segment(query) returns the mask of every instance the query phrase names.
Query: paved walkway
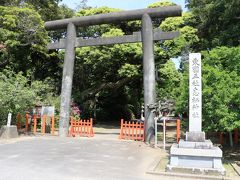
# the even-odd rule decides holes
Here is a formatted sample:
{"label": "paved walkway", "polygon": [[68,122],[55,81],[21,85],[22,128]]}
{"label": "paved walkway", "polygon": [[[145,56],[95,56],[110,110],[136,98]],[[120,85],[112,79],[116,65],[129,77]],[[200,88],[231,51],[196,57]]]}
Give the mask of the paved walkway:
{"label": "paved walkway", "polygon": [[106,135],[97,135],[93,138],[75,138],[43,137],[37,137],[23,138],[7,141],[0,141],[0,180],[52,180],[77,180],[82,179],[86,180],[91,179],[101,179],[105,180],[112,179],[121,179],[125,180],[130,179],[144,180],[153,179],[158,179],[161,177],[150,175],[145,173],[152,162],[157,158],[159,158],[159,149],[154,149],[145,145],[144,143],[131,141],[121,141]]}

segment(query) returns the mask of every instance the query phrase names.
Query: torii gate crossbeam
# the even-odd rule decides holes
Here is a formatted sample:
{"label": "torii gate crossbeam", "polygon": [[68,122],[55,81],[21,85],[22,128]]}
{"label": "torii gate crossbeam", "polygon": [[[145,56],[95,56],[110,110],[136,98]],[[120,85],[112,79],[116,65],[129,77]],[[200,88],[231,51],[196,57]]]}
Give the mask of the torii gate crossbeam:
{"label": "torii gate crossbeam", "polygon": [[[65,48],[64,64],[63,71],[60,114],[59,133],[60,136],[68,136],[71,96],[75,54],[75,48],[78,47],[102,45],[117,44],[139,42],[143,42],[143,56],[144,78],[144,93],[145,115],[145,141],[149,142],[154,133],[154,115],[148,107],[148,105],[155,103],[155,68],[153,43],[157,40],[163,40],[172,39],[180,34],[177,32],[163,32],[160,30],[153,30],[151,17],[154,18],[163,18],[177,16],[181,15],[181,6],[170,6],[168,7],[152,8],[128,11],[116,12],[112,13],[89,16],[52,21],[44,23],[47,30],[54,30],[67,28],[67,35],[66,40],[60,40],[60,42],[52,43],[48,45],[48,49],[60,49]],[[76,37],[76,27],[79,26],[83,27],[86,26],[110,23],[117,23],[120,21],[125,21],[138,20],[142,18],[142,32],[133,33],[133,35],[91,39],[82,39]]]}

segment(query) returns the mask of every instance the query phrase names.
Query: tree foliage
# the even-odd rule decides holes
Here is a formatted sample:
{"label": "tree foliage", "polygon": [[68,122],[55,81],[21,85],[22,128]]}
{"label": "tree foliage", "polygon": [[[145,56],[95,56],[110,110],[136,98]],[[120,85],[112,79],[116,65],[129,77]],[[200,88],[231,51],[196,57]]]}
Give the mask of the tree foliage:
{"label": "tree foliage", "polygon": [[1,68],[9,67],[16,72],[22,71],[25,75],[31,73],[32,79],[37,79],[41,80],[46,78],[50,76],[54,79],[56,79],[56,85],[61,83],[57,83],[60,81],[61,75],[61,63],[56,52],[47,52],[46,46],[49,40],[46,30],[44,28],[44,23],[41,18],[41,17],[36,11],[32,9],[27,6],[16,7],[0,6],[0,44],[4,44],[4,48],[0,48],[0,61],[2,65]]}
{"label": "tree foliage", "polygon": [[[138,42],[134,44],[127,44],[106,46],[92,47],[78,48],[76,51],[76,69],[74,77],[74,82],[82,82],[80,83],[74,83],[74,96],[76,100],[91,112],[92,111],[98,111],[98,119],[103,119],[107,120],[118,119],[122,117],[129,118],[130,111],[126,107],[129,102],[127,92],[125,90],[126,86],[133,86],[140,81],[139,77],[141,65],[141,46]],[[103,37],[120,36],[124,35],[128,30],[132,28],[133,24],[129,24],[125,23],[125,25],[121,24],[98,25],[85,28],[80,28],[78,32],[79,35],[85,38],[92,38]],[[104,7],[99,8],[94,8],[81,10],[76,14],[79,16],[92,15],[96,14],[120,11],[119,9],[115,9]],[[141,90],[138,95],[134,95],[138,98],[141,94]],[[113,116],[113,112],[116,112],[115,116]],[[96,107],[96,102],[97,104],[97,110]],[[125,99],[125,102],[122,100]]]}
{"label": "tree foliage", "polygon": [[180,85],[181,79],[182,78],[180,73],[177,70],[174,63],[171,60],[159,67],[158,72],[159,70],[159,80],[157,85],[157,89],[158,97],[163,100],[163,99],[168,100],[168,99],[175,100],[176,95],[176,91]]}
{"label": "tree foliage", "polygon": [[240,20],[239,22],[240,14],[239,8],[240,4],[240,1],[236,0],[220,0],[216,1],[212,0],[206,0],[202,1],[194,0],[187,0],[187,4],[188,8],[192,11],[195,16],[197,21],[200,22],[196,26],[199,31],[199,35],[201,39],[201,46],[205,49],[223,45],[228,46],[238,46],[239,44],[240,35],[239,31],[240,27]]}
{"label": "tree foliage", "polygon": [[31,9],[26,7],[8,7],[0,6],[0,42],[5,45],[5,48],[1,50],[5,54],[0,61],[8,60],[8,65],[10,65],[17,70],[25,67],[22,66],[27,66],[31,62],[33,57],[36,55],[40,56],[46,54],[45,48],[48,39],[46,31],[44,29],[43,22],[40,17],[38,13]]}
{"label": "tree foliage", "polygon": [[18,6],[19,7],[28,5],[30,6],[42,16],[40,17],[44,20],[50,20],[59,19],[64,15],[66,18],[69,14],[73,14],[73,10],[71,10],[64,5],[62,6],[59,5],[59,2],[61,2],[61,0],[22,0],[1,0],[0,5],[3,6],[14,7]]}
{"label": "tree foliage", "polygon": [[[81,99],[81,103],[89,101],[89,104],[94,104],[97,95],[99,111],[103,111],[111,113],[115,108],[115,112],[124,112],[119,116],[115,116],[116,120],[122,117],[131,118],[130,114],[140,115],[139,111],[141,110],[142,98],[143,94],[142,87],[143,82],[142,78],[143,74],[142,69],[142,47],[140,43],[136,43],[132,44],[125,44],[108,46],[92,47],[77,49],[76,57],[77,56],[76,66],[78,74],[75,73],[74,82],[82,82],[77,84],[74,88],[75,99]],[[118,36],[129,34],[129,32],[140,31],[139,21],[132,21],[134,22],[116,24],[93,26],[79,30],[78,34],[86,38]],[[168,94],[173,88],[173,86],[178,86],[179,82],[178,76],[181,76],[177,72],[173,64],[167,64],[166,68],[170,69],[177,74],[172,75],[176,78],[171,79],[170,75],[165,74],[158,83],[161,88],[158,94],[162,97],[169,98],[174,96]],[[173,48],[174,44],[165,45],[164,43],[157,43],[155,46],[155,60],[158,67],[165,67],[164,65],[171,57],[178,56],[170,52],[169,54],[169,48]],[[120,11],[119,9],[115,9],[104,7],[99,8],[83,9],[76,14],[80,16]],[[152,6],[162,6],[161,2]],[[110,102],[110,98],[114,97],[114,103]],[[160,26],[155,22],[155,28]],[[106,119],[110,117],[110,115],[104,118]],[[106,102],[111,104],[107,106]],[[125,98],[125,102],[121,101]],[[122,107],[118,105],[122,103]],[[177,54],[180,54],[180,49]],[[168,83],[164,82],[165,79]],[[75,94],[76,91],[79,94]]]}
{"label": "tree foliage", "polygon": [[23,76],[22,72],[16,73],[12,71],[8,70],[3,70],[5,71],[0,72],[0,107],[1,105],[0,114],[0,125],[6,124],[7,116],[8,113],[12,112],[14,121],[17,113],[24,113],[28,110],[32,109],[37,104],[41,103],[47,105],[54,105],[57,101],[53,93],[53,89],[50,85],[49,80],[41,81],[30,81],[29,77]]}
{"label": "tree foliage", "polygon": [[[223,47],[219,47],[207,52],[208,51],[203,52],[203,65],[202,69],[203,79],[203,89],[202,93],[203,99],[203,126],[206,131],[230,131],[240,126],[240,88],[240,74],[239,70],[240,60],[240,47],[232,48]],[[188,73],[186,70],[184,73],[184,77],[179,90],[179,95],[177,101],[177,105],[180,111],[188,111]]]}

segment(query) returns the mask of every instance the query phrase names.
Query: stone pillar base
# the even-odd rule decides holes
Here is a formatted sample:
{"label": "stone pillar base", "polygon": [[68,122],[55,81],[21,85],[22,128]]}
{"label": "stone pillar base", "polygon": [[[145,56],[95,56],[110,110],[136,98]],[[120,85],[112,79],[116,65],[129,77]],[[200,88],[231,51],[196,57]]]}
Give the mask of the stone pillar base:
{"label": "stone pillar base", "polygon": [[12,125],[10,126],[2,126],[2,128],[0,130],[0,138],[4,139],[17,138],[18,136],[17,126]]}
{"label": "stone pillar base", "polygon": [[205,142],[205,132],[200,132],[194,131],[196,132],[186,132],[186,141],[197,142]]}
{"label": "stone pillar base", "polygon": [[170,150],[170,162],[168,166],[167,165],[168,170],[173,170],[174,168],[181,169],[192,169],[193,171],[198,170],[201,172],[207,172],[212,171],[220,173],[223,175],[225,174],[225,170],[222,164],[221,157],[222,159],[222,152],[220,148],[219,147],[215,147],[213,146],[211,141],[209,140],[205,142],[190,142],[181,140],[179,144],[173,144]]}

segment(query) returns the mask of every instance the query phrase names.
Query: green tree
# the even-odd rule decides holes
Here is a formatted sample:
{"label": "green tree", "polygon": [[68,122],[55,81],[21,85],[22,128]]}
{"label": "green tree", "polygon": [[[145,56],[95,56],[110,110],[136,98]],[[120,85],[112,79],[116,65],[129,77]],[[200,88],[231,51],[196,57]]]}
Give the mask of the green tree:
{"label": "green tree", "polygon": [[[43,22],[40,17],[38,13],[33,10],[28,8],[8,7],[0,6],[0,42],[6,46],[4,50],[8,55],[9,61],[13,66],[17,66],[26,65],[27,61],[31,56],[34,52],[38,52],[40,54],[45,54],[44,50],[48,40],[46,31],[44,29]],[[15,61],[23,61],[17,63]]]}
{"label": "green tree", "polygon": [[175,100],[176,95],[176,91],[180,85],[181,79],[181,75],[177,70],[173,61],[169,60],[168,62],[163,65],[159,67],[158,72],[159,70],[159,78],[157,86],[157,91],[158,97],[163,100],[170,99]]}
{"label": "green tree", "polygon": [[204,49],[212,48],[214,47],[223,45],[228,46],[239,46],[239,39],[240,35],[239,31],[240,27],[240,19],[239,21],[240,13],[239,9],[240,1],[236,0],[220,0],[216,1],[212,0],[206,0],[202,1],[194,0],[187,0],[187,5],[194,15],[195,15],[196,19],[199,23],[195,26],[198,30],[198,34],[201,39],[201,47]]}
{"label": "green tree", "polygon": [[9,112],[13,113],[13,117],[16,117],[17,113],[19,112],[23,114],[28,110],[34,108],[36,104],[55,105],[57,101],[57,97],[54,95],[52,86],[50,86],[50,82],[48,78],[46,81],[33,81],[29,84],[29,78],[24,76],[21,72],[15,73],[9,70],[3,70],[0,74],[0,104],[1,108],[0,113],[0,126],[6,123],[7,115]]}
{"label": "green tree", "polygon": [[[236,128],[240,127],[240,95],[240,73],[239,69],[240,61],[240,47],[233,48],[221,47],[213,49],[209,52],[203,52],[203,65],[202,70],[203,78],[202,83],[203,81],[203,126],[206,131],[231,131]],[[182,112],[188,112],[188,72],[184,71],[183,80],[181,83],[178,94],[177,105],[178,109]]]}
{"label": "green tree", "polygon": [[59,6],[59,2],[61,2],[61,0],[23,0],[12,0],[6,1],[4,0],[0,2],[0,5],[5,6],[16,6],[21,7],[23,4],[24,6],[27,4],[33,7],[41,16],[43,20],[49,20],[60,19],[60,18],[62,15],[61,11],[64,9],[66,10],[66,6]]}
{"label": "green tree", "polygon": [[39,79],[41,80],[51,76],[51,78],[56,79],[56,82],[61,82],[61,75],[62,71],[61,66],[62,62],[60,61],[56,52],[52,52],[48,53],[46,46],[49,40],[46,30],[44,29],[44,25],[42,20],[39,14],[34,10],[24,6],[20,7],[16,7],[0,6],[0,42],[3,46],[0,49],[0,61],[2,65],[1,67],[3,68],[7,66],[16,72],[22,71],[25,75],[31,73],[32,75],[32,79]]}
{"label": "green tree", "polygon": [[[74,88],[73,92],[76,99],[81,99],[81,104],[89,100],[89,104],[94,104],[96,97],[102,101],[98,100],[98,106],[101,106],[101,109],[105,111],[111,111],[110,107],[114,110],[114,104],[109,102],[111,100],[115,102],[115,106],[121,104],[115,112],[126,111],[132,112],[137,115],[141,108],[142,98],[142,74],[142,49],[141,44],[136,43],[134,44],[129,44],[95,47],[89,47],[78,49],[76,54],[77,56],[75,73],[74,78]],[[190,15],[188,19],[187,16],[179,26],[178,19],[174,19],[164,20],[169,22],[174,21],[177,25],[172,28],[167,28],[167,23],[163,26],[170,31],[183,28],[184,36],[180,38],[181,44],[174,49],[175,44],[174,41],[170,41],[162,43],[155,43],[155,59],[158,69],[164,66],[164,70],[159,72],[162,73],[158,85],[160,87],[159,91],[159,95],[161,98],[172,97],[174,93],[173,87],[179,85],[180,74],[177,71],[173,63],[164,64],[172,57],[178,57],[181,53],[181,48],[191,40],[191,45],[198,40],[196,36],[196,30],[189,33],[188,29],[184,31],[186,25],[185,21],[190,23]],[[139,21],[134,21],[134,22],[96,26],[92,26],[89,28],[80,29],[78,33],[81,36],[85,38],[93,38],[107,36],[119,36],[129,34],[129,32],[137,31],[141,30]],[[117,9],[113,9],[105,7],[84,9],[77,13],[77,15],[81,16],[120,11]],[[161,6],[169,4],[159,3],[152,6]],[[155,27],[160,27],[156,20]],[[121,101],[125,98],[125,104]],[[108,116],[104,119],[111,117],[112,116]],[[114,99],[107,99],[109,98],[116,98]],[[166,70],[172,70],[169,72]]]}

